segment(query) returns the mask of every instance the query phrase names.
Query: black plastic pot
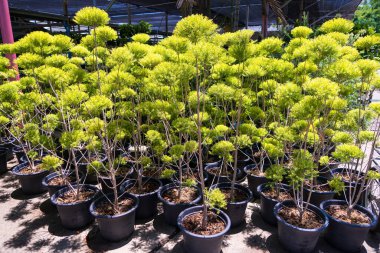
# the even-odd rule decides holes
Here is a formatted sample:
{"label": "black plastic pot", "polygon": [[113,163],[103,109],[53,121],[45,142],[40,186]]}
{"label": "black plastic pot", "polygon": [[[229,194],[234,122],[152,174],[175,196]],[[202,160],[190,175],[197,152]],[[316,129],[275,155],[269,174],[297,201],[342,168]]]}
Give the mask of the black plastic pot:
{"label": "black plastic pot", "polygon": [[[367,182],[366,180],[360,179],[360,183],[354,181],[350,183],[350,182],[343,179],[342,181],[344,182],[345,186],[345,193],[343,194],[344,193],[337,194],[337,199],[344,200],[345,196],[349,196],[349,188],[351,188],[352,194],[353,194],[355,186],[356,184],[356,191],[354,194],[356,197],[359,192],[363,183],[366,184]],[[358,203],[361,205],[365,205],[367,191],[363,191],[361,194],[360,198]],[[348,170],[344,168],[336,168],[331,171],[332,173],[332,175],[335,175]],[[362,173],[360,173],[360,174],[362,178],[364,178],[364,174]],[[367,188],[364,185],[363,189]],[[355,171],[354,173],[359,173]]]}
{"label": "black plastic pot", "polygon": [[18,145],[13,147],[13,152],[16,156],[16,160],[17,158],[18,163],[22,163],[22,162],[21,158],[26,155],[26,154],[23,149],[21,145]]}
{"label": "black plastic pot", "polygon": [[309,204],[308,206],[308,210],[313,212],[317,215],[322,219],[324,224],[320,227],[315,229],[310,229],[300,228],[290,224],[285,221],[279,214],[279,212],[284,206],[289,207],[294,206],[294,201],[286,201],[276,204],[274,209],[274,213],[276,217],[278,226],[278,235],[281,243],[288,251],[296,253],[303,253],[312,252],[314,249],[322,232],[328,227],[329,221],[324,211],[313,205]]}
{"label": "black plastic pot", "polygon": [[90,211],[92,215],[96,220],[98,224],[101,236],[107,240],[112,241],[119,241],[128,237],[133,233],[135,224],[135,218],[136,210],[139,204],[139,199],[136,197],[128,193],[124,193],[119,199],[124,199],[128,198],[133,199],[134,203],[133,207],[126,212],[116,215],[101,215],[96,212],[97,205],[105,201],[108,201],[107,198],[112,201],[114,197],[112,194],[106,196],[108,197],[103,196],[92,202],[90,206]]}
{"label": "black plastic pot", "polygon": [[[100,175],[99,178],[99,180],[101,184],[102,192],[106,194],[114,193],[113,192],[112,185],[112,181],[110,177]],[[134,169],[131,167],[127,173],[125,173],[127,174],[122,176],[118,175],[116,177],[116,181],[117,185],[121,185],[124,181],[131,179]],[[119,188],[118,190],[120,190]]]}
{"label": "black plastic pot", "polygon": [[159,199],[163,204],[163,211],[165,220],[169,225],[176,226],[177,224],[177,219],[179,214],[186,209],[197,204],[201,201],[202,197],[200,188],[198,187],[193,187],[196,188],[198,193],[198,197],[196,199],[189,203],[178,203],[178,204],[170,202],[163,198],[164,193],[172,189],[178,188],[178,184],[172,183],[173,184],[164,185],[160,190],[158,193],[158,197]]}
{"label": "black plastic pot", "polygon": [[[16,166],[12,169],[12,173],[17,177],[21,186],[22,191],[26,194],[37,194],[42,193],[47,191],[47,189],[42,183],[43,180],[45,176],[47,176],[50,172],[47,170],[43,170],[37,173],[25,174],[20,173],[21,170],[26,167],[29,166],[29,163],[23,163]],[[35,161],[35,165],[36,164],[42,163],[39,161]]]}
{"label": "black plastic pot", "polygon": [[0,174],[6,173],[7,171],[7,156],[8,150],[5,148],[1,148],[0,146]]}
{"label": "black plastic pot", "polygon": [[[335,247],[345,252],[359,252],[366,237],[370,229],[376,226],[377,218],[371,211],[361,206],[357,205],[353,208],[367,215],[371,220],[371,224],[360,225],[358,224],[350,224],[334,218],[326,212],[330,224],[324,236],[327,241]],[[326,210],[329,206],[334,205],[347,205],[346,201],[340,200],[329,200],[322,202],[320,206],[322,210]]]}
{"label": "black plastic pot", "polygon": [[[131,194],[139,198],[139,205],[136,211],[136,218],[140,219],[144,219],[152,217],[157,214],[158,194],[158,192],[162,186],[162,185],[161,181],[156,179],[150,178],[143,178],[143,183],[149,182],[147,181],[153,182],[157,185],[157,189],[154,191],[149,193],[139,194]],[[121,192],[124,192],[131,188],[137,183],[136,180],[129,180],[121,184]]]}
{"label": "black plastic pot", "polygon": [[[55,194],[54,193],[63,188],[67,186],[68,185],[49,185],[49,183],[52,179],[60,176],[59,173],[55,172],[53,173],[52,173],[43,178],[42,183],[48,190],[49,195],[50,197]],[[80,171],[79,170],[80,179],[80,183],[83,183],[84,177],[83,173]],[[74,173],[72,170],[71,173]]]}
{"label": "black plastic pot", "polygon": [[[269,186],[265,183],[260,185],[257,188],[257,192],[259,193],[260,197],[260,213],[263,219],[268,223],[272,225],[276,225],[277,224],[277,220],[275,216],[273,211],[275,206],[279,203],[279,201],[269,198],[263,194],[265,191],[269,189]],[[281,191],[285,191],[289,189],[289,186],[284,184],[280,184],[279,186]]]}
{"label": "black plastic pot", "polygon": [[0,146],[1,148],[5,148],[7,151],[7,161],[9,161],[13,159],[13,148],[16,144],[16,139],[11,137],[2,137],[0,140]]}
{"label": "black plastic pot", "polygon": [[224,230],[217,234],[211,235],[201,235],[195,234],[185,229],[183,225],[183,221],[185,217],[194,213],[200,212],[204,209],[202,206],[194,206],[196,207],[191,207],[187,209],[180,213],[177,220],[177,224],[181,231],[183,235],[183,245],[185,253],[220,253],[223,239],[223,237],[229,230],[231,226],[230,220],[227,214],[220,210],[214,210],[217,214],[224,222],[226,226]]}
{"label": "black plastic pot", "polygon": [[[228,202],[227,204],[227,208],[223,210],[229,217],[231,221],[231,227],[235,227],[241,224],[245,221],[245,211],[246,213],[247,204],[252,200],[253,196],[252,192],[247,187],[237,184],[235,184],[235,189],[241,191],[246,195],[246,199],[244,201],[236,202]],[[230,190],[233,184],[229,183],[220,183],[209,187],[212,189],[218,188],[221,189],[226,189]]]}
{"label": "black plastic pot", "polygon": [[[333,191],[321,191],[311,190],[306,187],[304,187],[304,199],[306,202],[308,198],[311,191],[311,194],[309,203],[314,204],[312,205],[318,206],[324,201],[328,200],[333,199],[336,193]],[[327,179],[322,177],[318,177],[317,180],[319,183],[323,183],[323,184],[327,183]]]}
{"label": "black plastic pot", "polygon": [[325,166],[321,166],[321,164],[318,168],[319,176],[329,179],[331,179],[333,175],[332,172],[332,170],[338,168],[338,166],[341,164],[338,162],[330,162],[329,164]]}
{"label": "black plastic pot", "polygon": [[[94,191],[94,195],[84,201],[75,203],[60,203],[56,200],[61,196],[72,189],[71,187],[67,186],[59,190],[50,197],[52,203],[57,206],[58,211],[62,225],[69,229],[78,229],[84,227],[93,221],[94,219],[89,210],[91,204],[93,200],[97,198],[99,190],[96,186],[90,185],[79,185],[85,189]],[[77,185],[72,186],[77,190]]]}
{"label": "black plastic pot", "polygon": [[[216,175],[212,173],[211,174],[208,170],[216,167],[220,167],[221,166],[221,162],[216,162],[214,163],[208,164],[204,169],[205,171],[208,175],[208,184],[227,183],[232,181],[232,174],[228,176],[224,176]],[[239,183],[244,181],[246,176],[245,172],[239,168],[237,168],[237,173],[236,182],[238,182]],[[233,170],[230,168],[229,168],[229,169]]]}
{"label": "black plastic pot", "polygon": [[264,176],[256,176],[249,173],[249,172],[257,167],[256,164],[251,164],[244,167],[245,174],[246,173],[247,174],[248,186],[251,191],[252,191],[253,195],[255,198],[259,198],[260,196],[259,192],[257,190],[259,185],[263,184],[268,182],[268,179]]}

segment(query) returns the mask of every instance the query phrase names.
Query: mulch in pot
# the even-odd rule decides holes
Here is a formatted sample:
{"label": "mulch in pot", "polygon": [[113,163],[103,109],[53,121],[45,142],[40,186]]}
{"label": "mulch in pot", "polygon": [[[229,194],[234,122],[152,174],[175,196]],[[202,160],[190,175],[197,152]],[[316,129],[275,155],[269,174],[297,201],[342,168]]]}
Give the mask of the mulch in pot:
{"label": "mulch in pot", "polygon": [[329,192],[333,191],[329,185],[328,183],[323,183],[317,180],[316,184],[311,185],[310,182],[305,182],[305,186],[309,189],[314,190],[312,191],[325,192]]}
{"label": "mulch in pot", "polygon": [[179,190],[178,188],[171,189],[167,191],[164,192],[163,197],[166,200],[171,203],[177,204],[190,203],[195,200],[198,196],[198,192],[196,188],[190,187],[183,187],[181,193],[181,198],[178,198],[178,194]]}
{"label": "mulch in pot", "polygon": [[365,214],[356,209],[352,209],[350,217],[347,212],[348,210],[348,206],[346,205],[332,205],[327,208],[326,212],[336,219],[347,223],[354,224],[362,224],[360,225],[367,224],[371,224],[371,219]]}
{"label": "mulch in pot", "polygon": [[57,203],[64,204],[79,203],[87,200],[93,196],[97,192],[87,189],[80,189],[79,195],[77,200],[77,189],[76,189],[65,192],[63,195],[62,195],[57,198]]}
{"label": "mulch in pot", "polygon": [[98,215],[111,215],[111,216],[124,213],[128,211],[133,207],[135,203],[133,199],[129,198],[125,198],[118,201],[118,210],[116,211],[113,205],[113,204],[106,200],[100,203],[96,206],[96,210],[95,210]]}
{"label": "mulch in pot", "polygon": [[143,182],[142,189],[140,190],[137,183],[132,187],[128,189],[127,190],[128,193],[135,194],[144,194],[152,192],[158,189],[159,187],[159,185],[158,184],[154,182],[149,181],[147,182]]}
{"label": "mulch in pot", "polygon": [[207,172],[213,175],[218,176],[222,176],[226,177],[229,176],[233,176],[233,172],[234,173],[233,169],[229,168],[227,170],[223,170],[219,167],[212,167],[214,168],[207,169]]}
{"label": "mulch in pot", "polygon": [[189,215],[184,218],[182,222],[185,229],[195,234],[202,235],[212,235],[217,234],[221,232],[225,229],[226,225],[222,219],[218,217],[218,215],[214,213],[209,211],[207,214],[208,218],[207,226],[204,228],[201,227],[203,216],[203,212],[197,212]]}
{"label": "mulch in pot", "polygon": [[66,177],[59,176],[55,177],[48,182],[48,185],[51,186],[64,186],[68,184],[69,182],[73,182],[75,179],[75,177]]}
{"label": "mulch in pot", "polygon": [[43,167],[42,169],[42,164],[38,164],[33,166],[27,166],[19,170],[19,173],[24,174],[26,175],[40,172],[44,171]]}
{"label": "mulch in pot", "polygon": [[311,229],[316,229],[322,227],[324,223],[322,219],[316,214],[313,212],[309,210],[305,210],[303,214],[302,220],[300,222],[300,214],[297,208],[295,207],[284,207],[279,210],[279,215],[288,223],[292,225],[300,228]]}
{"label": "mulch in pot", "polygon": [[247,170],[247,172],[246,170],[247,174],[254,176],[261,177],[265,177],[265,172],[263,172],[259,169],[256,167],[257,168]]}
{"label": "mulch in pot", "polygon": [[268,197],[267,198],[281,202],[288,200],[291,200],[292,198],[289,192],[282,190],[279,191],[278,196],[275,189],[270,189],[263,192],[262,192],[264,196]]}
{"label": "mulch in pot", "polygon": [[233,202],[241,202],[247,200],[248,197],[246,193],[239,189],[234,188],[233,196],[232,196],[230,188],[221,188],[220,190],[224,195],[226,199],[227,202],[231,203],[233,199]]}

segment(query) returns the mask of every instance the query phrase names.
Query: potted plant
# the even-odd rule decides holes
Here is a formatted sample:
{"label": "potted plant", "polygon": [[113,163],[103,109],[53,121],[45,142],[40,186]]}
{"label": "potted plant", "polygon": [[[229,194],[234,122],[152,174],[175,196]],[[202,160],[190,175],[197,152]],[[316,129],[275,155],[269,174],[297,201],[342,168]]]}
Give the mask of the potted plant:
{"label": "potted plant", "polygon": [[290,190],[292,193],[292,200],[285,201],[277,204],[274,209],[274,213],[276,217],[278,226],[278,232],[280,240],[283,246],[290,251],[295,252],[312,252],[316,245],[321,234],[328,227],[328,219],[325,213],[317,207],[303,200],[303,186],[304,180],[311,179],[316,172],[312,155],[307,150],[303,149],[304,150],[294,150],[292,157],[292,166],[289,171],[290,184]]}
{"label": "potted plant", "polygon": [[[186,146],[188,151],[190,151],[199,148],[196,146],[187,147],[193,142],[187,142],[183,145],[179,144],[172,146],[169,150],[170,157],[166,157],[167,162],[171,161],[178,170],[178,179],[174,183],[163,186],[158,193],[159,198],[163,204],[164,213],[165,221],[169,224],[175,226],[177,225],[177,219],[179,214],[187,208],[197,204],[201,201],[201,197],[202,197],[200,188],[196,186],[196,180],[190,178],[184,179],[183,175],[186,170],[183,170],[184,157],[186,152]],[[188,172],[187,176],[191,176],[190,172]]]}
{"label": "potted plant", "polygon": [[[203,202],[202,206],[191,207],[183,211],[178,217],[177,223],[184,236],[184,245],[185,251],[192,252],[220,252],[223,236],[228,230],[230,226],[230,219],[224,212],[209,208],[214,207],[218,204],[225,205],[224,195],[218,190],[214,190],[209,193],[206,191],[203,173],[200,173],[200,182],[203,195]],[[202,130],[202,124],[207,118],[206,112],[201,109],[205,98],[203,90],[205,87],[200,84],[208,78],[204,73],[208,72],[213,64],[219,59],[222,54],[222,48],[204,41],[207,36],[209,38],[215,35],[217,26],[209,19],[200,15],[194,15],[182,19],[177,25],[174,32],[176,36],[184,37],[190,40],[192,44],[188,53],[192,56],[190,59],[194,63],[195,69],[195,83],[196,97],[195,101],[196,109],[196,113],[192,116],[196,123],[197,127],[198,155],[198,171],[203,171]],[[211,227],[218,228],[209,230]]]}

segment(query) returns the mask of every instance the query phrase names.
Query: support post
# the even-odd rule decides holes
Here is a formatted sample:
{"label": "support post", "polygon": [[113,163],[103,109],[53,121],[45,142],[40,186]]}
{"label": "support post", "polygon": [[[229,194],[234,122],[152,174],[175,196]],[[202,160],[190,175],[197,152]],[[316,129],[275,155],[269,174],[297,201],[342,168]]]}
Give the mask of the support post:
{"label": "support post", "polygon": [[168,12],[165,12],[165,31],[167,37],[169,35],[168,22]]}
{"label": "support post", "polygon": [[250,16],[250,6],[248,3],[246,11],[246,24],[245,28],[248,29]]}
{"label": "support post", "polygon": [[268,11],[269,7],[267,2],[266,0],[262,0],[262,37],[265,38],[267,37],[268,33]]}
{"label": "support post", "polygon": [[[2,38],[2,42],[5,44],[13,44],[14,40],[12,28],[9,9],[8,2],[8,0],[0,0],[0,27]],[[16,54],[6,54],[5,56],[9,59],[10,63],[10,67],[17,71],[18,72],[18,67],[15,61],[16,59]],[[18,73],[16,77],[17,78],[14,79],[19,80],[19,76]]]}

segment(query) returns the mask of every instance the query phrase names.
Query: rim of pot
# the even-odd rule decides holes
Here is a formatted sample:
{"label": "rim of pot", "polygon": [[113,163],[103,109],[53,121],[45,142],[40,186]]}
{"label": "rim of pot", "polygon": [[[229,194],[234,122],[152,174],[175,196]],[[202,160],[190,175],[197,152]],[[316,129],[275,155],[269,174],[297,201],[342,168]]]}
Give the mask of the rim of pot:
{"label": "rim of pot", "polygon": [[[68,203],[58,203],[57,200],[59,196],[68,191],[72,189],[70,186],[66,186],[54,193],[50,198],[51,202],[55,205],[64,206],[71,206],[79,204],[86,202],[93,201],[93,199],[97,197],[96,195],[98,194],[100,190],[95,186],[94,185],[86,184],[81,184],[80,186],[88,189],[89,188],[93,190],[94,190],[94,195],[87,199],[80,202]],[[75,189],[79,186],[75,184],[74,185],[70,185]]]}
{"label": "rim of pot", "polygon": [[[248,171],[250,171],[257,167],[257,164],[248,164],[250,165],[246,165],[243,169],[243,170],[248,176],[255,177],[259,177],[261,178],[266,176],[261,176],[249,174]],[[264,170],[265,172],[265,167]]]}
{"label": "rim of pot", "polygon": [[[216,234],[210,235],[201,235],[193,233],[185,228],[182,223],[183,220],[188,216],[195,213],[199,212],[203,210],[203,206],[197,205],[199,206],[196,206],[190,207],[186,209],[179,214],[177,219],[177,223],[181,231],[185,231],[186,233],[190,234],[194,237],[201,238],[212,238],[222,236],[228,232],[231,226],[231,222],[227,214],[221,210],[219,209],[208,209],[210,212],[210,210],[214,212],[222,219],[225,224],[225,228],[220,232]],[[185,215],[182,214],[190,209],[192,209],[192,212]],[[225,217],[221,217],[220,213],[221,214]]]}
{"label": "rim of pot", "polygon": [[168,201],[167,200],[163,198],[162,194],[169,190],[173,188],[178,188],[179,186],[179,185],[175,183],[172,183],[162,186],[158,192],[158,197],[160,200],[160,201],[164,202],[169,205],[174,206],[184,206],[193,205],[199,202],[202,198],[202,196],[200,188],[197,186],[191,186],[191,187],[196,189],[198,194],[197,198],[192,201],[188,203],[175,203]]}
{"label": "rim of pot", "polygon": [[[340,172],[349,171],[347,170],[351,170],[353,169],[343,168],[336,168],[331,170],[332,175],[336,174]],[[364,177],[364,173],[360,171],[353,170],[355,174],[359,175],[360,177]],[[345,182],[349,183],[349,181],[345,180],[342,178],[342,181]],[[353,183],[357,183],[355,182],[350,182]],[[362,180],[361,178],[360,180]],[[356,181],[355,179],[354,181]],[[365,179],[364,181],[366,181]]]}
{"label": "rim of pot", "polygon": [[[35,175],[45,173],[50,171],[48,170],[43,170],[36,172],[26,174],[18,172],[22,169],[28,166],[29,166],[29,164],[28,162],[24,162],[24,163],[19,164],[12,168],[11,173],[18,176],[22,176]],[[35,165],[40,164],[43,162],[39,160],[36,161],[34,161]]]}
{"label": "rim of pot", "polygon": [[313,210],[309,208],[307,210],[311,211],[320,217],[324,219],[324,222],[322,226],[318,228],[310,229],[298,227],[293,225],[289,223],[285,220],[278,214],[279,210],[285,206],[289,207],[289,205],[291,206],[295,206],[294,202],[291,200],[285,200],[287,201],[280,202],[276,204],[273,211],[275,216],[278,221],[282,221],[287,226],[301,231],[310,232],[317,232],[325,230],[328,227],[329,223],[329,219],[324,210],[319,208],[316,206],[309,203],[308,205],[315,208],[320,210],[321,214],[322,215],[320,215]]}
{"label": "rim of pot", "polygon": [[329,200],[323,201],[320,205],[320,207],[329,219],[331,219],[338,223],[350,225],[350,226],[360,228],[367,228],[367,227],[371,228],[375,226],[376,226],[378,218],[368,209],[364,207],[359,205],[355,205],[354,208],[355,209],[363,213],[370,218],[372,222],[369,224],[352,224],[335,218],[325,211],[326,208],[331,205],[347,205],[347,203],[345,200],[341,200],[331,199],[333,200]]}
{"label": "rim of pot", "polygon": [[[257,191],[260,195],[261,196],[265,198],[266,199],[278,202],[280,201],[278,201],[268,197],[263,194],[263,190],[270,185],[267,184],[269,183],[264,183],[257,186]],[[287,189],[285,188],[290,188],[290,186],[286,184],[280,183],[279,185],[283,187],[283,188],[280,189],[285,190]]]}
{"label": "rim of pot", "polygon": [[89,210],[94,217],[97,218],[117,218],[123,216],[132,212],[136,210],[139,204],[139,199],[135,196],[131,194],[125,192],[119,196],[119,200],[120,199],[130,198],[133,199],[134,203],[133,207],[127,211],[116,215],[109,215],[97,214],[96,209],[96,205],[101,201],[106,200],[107,202],[106,195],[109,199],[113,199],[113,195],[114,196],[112,193],[104,195],[101,196],[95,199],[91,204],[89,208]]}
{"label": "rim of pot", "polygon": [[[240,190],[247,194],[247,199],[243,201],[235,202],[229,202],[227,203],[236,204],[244,204],[250,202],[253,198],[253,194],[251,190],[247,187],[241,185],[237,183],[235,184],[235,188]],[[216,189],[214,188],[224,189],[229,188],[229,190],[232,186],[232,183],[226,182],[222,183],[212,184],[214,185],[210,186],[210,189]]]}
{"label": "rim of pot", "polygon": [[[143,183],[147,181],[153,181],[158,184],[158,188],[155,190],[151,192],[139,194],[130,193],[133,195],[138,196],[145,196],[153,194],[157,194],[159,190],[160,190],[162,186],[162,182],[160,180],[153,178],[143,177],[142,182],[143,180]],[[131,188],[129,187],[137,183],[137,179],[131,179],[124,182],[120,185],[120,188],[121,192],[126,192],[126,189]]]}
{"label": "rim of pot", "polygon": [[0,147],[0,153],[6,153],[7,154],[8,153],[8,149],[4,147]]}

